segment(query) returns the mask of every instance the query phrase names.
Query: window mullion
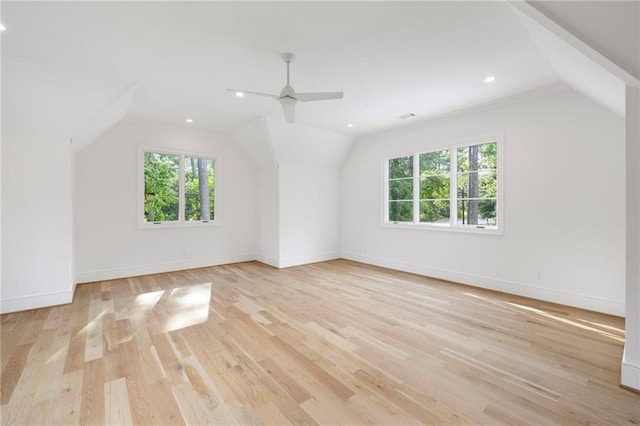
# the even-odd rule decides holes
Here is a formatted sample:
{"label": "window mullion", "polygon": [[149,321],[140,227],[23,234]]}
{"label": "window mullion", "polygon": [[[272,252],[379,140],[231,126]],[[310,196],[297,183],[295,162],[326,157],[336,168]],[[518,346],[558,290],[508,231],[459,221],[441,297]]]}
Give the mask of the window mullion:
{"label": "window mullion", "polygon": [[390,222],[389,211],[389,192],[390,172],[389,167],[390,169],[390,160],[385,158],[384,171],[383,198],[383,222]]}
{"label": "window mullion", "polygon": [[457,160],[457,148],[450,148],[450,165],[449,169],[450,177],[450,225],[454,227],[457,223],[457,173],[458,169]]}
{"label": "window mullion", "polygon": [[185,222],[185,209],[186,205],[185,196],[185,154],[180,155],[179,178],[179,222]]}
{"label": "window mullion", "polygon": [[420,221],[420,204],[419,200],[420,196],[420,181],[419,158],[419,154],[414,154],[413,159],[413,223],[417,225]]}

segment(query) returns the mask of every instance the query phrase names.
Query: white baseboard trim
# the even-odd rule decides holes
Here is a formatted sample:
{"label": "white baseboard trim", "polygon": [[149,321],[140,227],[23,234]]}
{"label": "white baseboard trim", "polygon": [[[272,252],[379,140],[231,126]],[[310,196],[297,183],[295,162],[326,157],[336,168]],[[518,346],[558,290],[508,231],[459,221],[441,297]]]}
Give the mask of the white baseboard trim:
{"label": "white baseboard trim", "polygon": [[255,254],[255,260],[268,265],[279,269],[308,264],[332,260],[340,258],[339,253],[326,253],[324,254],[310,255],[294,257],[282,258],[277,259],[260,254]]}
{"label": "white baseboard trim", "polygon": [[70,290],[62,292],[48,293],[10,298],[0,300],[0,314],[22,311],[41,308],[71,303],[73,299],[74,292]]}
{"label": "white baseboard trim", "polygon": [[302,265],[320,262],[337,259],[341,256],[337,253],[324,253],[326,254],[321,254],[301,256],[294,257],[282,258],[279,261],[279,268],[285,268]]}
{"label": "white baseboard trim", "polygon": [[76,277],[78,283],[85,283],[108,280],[175,271],[198,268],[256,260],[255,253],[212,258],[204,258],[192,259],[181,261],[153,264],[142,265],[91,271],[77,272]]}
{"label": "white baseboard trim", "polygon": [[621,384],[626,387],[634,389],[640,391],[640,365],[634,365],[627,361],[626,353],[627,351],[627,347],[625,344],[621,366]]}
{"label": "white baseboard trim", "polygon": [[275,268],[279,268],[279,263],[278,259],[267,256],[260,254],[256,254],[255,256],[255,260],[257,261],[273,267]]}
{"label": "white baseboard trim", "polygon": [[342,252],[341,257],[350,260],[430,277],[456,282],[473,286],[536,299],[595,311],[623,317],[625,316],[625,302],[600,298],[553,289],[539,287],[527,284],[497,279],[466,273],[453,271],[426,265],[420,265],[387,259],[365,256],[350,252]]}

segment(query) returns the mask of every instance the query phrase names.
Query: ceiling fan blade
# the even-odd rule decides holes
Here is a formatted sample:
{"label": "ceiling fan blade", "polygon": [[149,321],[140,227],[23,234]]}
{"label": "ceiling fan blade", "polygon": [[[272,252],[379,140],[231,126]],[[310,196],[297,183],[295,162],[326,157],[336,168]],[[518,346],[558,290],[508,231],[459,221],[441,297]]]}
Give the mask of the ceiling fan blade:
{"label": "ceiling fan blade", "polygon": [[308,93],[295,93],[295,98],[299,101],[304,102],[325,100],[338,99],[343,98],[343,92],[310,92]]}
{"label": "ceiling fan blade", "polygon": [[278,100],[281,96],[257,92],[249,91],[234,89],[226,89],[227,91],[231,91],[233,92],[246,94],[255,95],[267,97]]}
{"label": "ceiling fan blade", "polygon": [[288,123],[294,123],[295,121],[295,102],[281,102],[284,112],[285,118]]}

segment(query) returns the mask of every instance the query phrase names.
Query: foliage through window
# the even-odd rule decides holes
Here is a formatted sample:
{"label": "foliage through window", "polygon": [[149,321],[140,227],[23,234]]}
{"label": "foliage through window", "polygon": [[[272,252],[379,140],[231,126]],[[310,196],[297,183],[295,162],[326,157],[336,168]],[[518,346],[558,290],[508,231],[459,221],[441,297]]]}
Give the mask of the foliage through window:
{"label": "foliage through window", "polygon": [[143,162],[143,222],[157,224],[165,222],[179,223],[184,222],[209,222],[215,220],[215,190],[216,184],[215,159],[184,154],[143,151]]}
{"label": "foliage through window", "polygon": [[457,227],[467,227],[496,229],[498,225],[498,202],[499,198],[498,177],[498,143],[494,140],[481,143],[461,146],[438,151],[427,152],[392,158],[387,161],[387,175],[385,196],[386,212],[385,222],[392,223],[430,224]]}
{"label": "foliage through window", "polygon": [[411,221],[413,217],[413,156],[408,156],[389,160],[389,179],[388,183],[389,191],[389,214],[390,220],[397,221]]}

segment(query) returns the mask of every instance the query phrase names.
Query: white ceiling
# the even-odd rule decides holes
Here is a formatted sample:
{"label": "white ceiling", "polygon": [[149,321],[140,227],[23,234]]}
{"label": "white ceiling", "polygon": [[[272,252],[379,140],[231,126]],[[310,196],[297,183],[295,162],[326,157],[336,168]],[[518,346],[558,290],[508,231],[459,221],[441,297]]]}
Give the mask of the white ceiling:
{"label": "white ceiling", "polygon": [[[298,91],[344,91],[344,99],[296,105],[296,122],[355,136],[368,134],[416,120],[558,83],[560,79],[507,3],[494,1],[480,2],[239,2],[2,2],[2,21],[7,28],[2,37],[2,64],[15,58],[27,59],[43,70],[70,70],[68,85],[74,85],[72,76],[82,75],[113,94],[112,99],[133,83],[138,85],[127,115],[139,119],[212,131],[229,133],[255,116],[264,115],[283,119],[280,104],[268,98],[236,98],[226,87],[278,94],[285,82],[285,67],[279,56],[285,51],[296,54],[291,70],[291,85]],[[495,75],[496,81],[488,85],[482,82],[487,75]],[[416,113],[416,118],[404,120],[399,117],[408,113]],[[192,125],[183,121],[188,117],[195,121]]]}

